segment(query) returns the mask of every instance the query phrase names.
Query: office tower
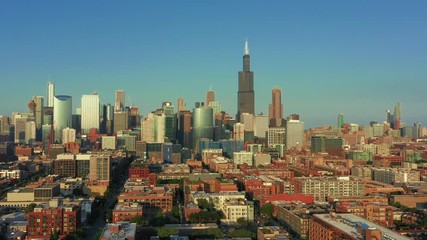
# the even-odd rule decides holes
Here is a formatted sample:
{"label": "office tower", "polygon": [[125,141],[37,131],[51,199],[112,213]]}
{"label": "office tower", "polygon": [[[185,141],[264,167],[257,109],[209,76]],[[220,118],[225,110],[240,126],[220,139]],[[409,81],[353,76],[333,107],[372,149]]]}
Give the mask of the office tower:
{"label": "office tower", "polygon": [[392,111],[388,110],[386,112],[386,122],[391,124],[392,122],[392,117],[391,112]]}
{"label": "office tower", "polygon": [[27,121],[25,124],[25,143],[31,145],[36,142],[36,125],[35,121]]}
{"label": "office tower", "polygon": [[197,149],[197,145],[199,140],[203,138],[211,139],[211,141],[214,137],[213,113],[213,109],[210,107],[201,106],[194,109],[193,110],[192,134],[193,136],[193,144],[194,148],[192,149]]}
{"label": "office tower", "polygon": [[54,101],[55,93],[55,87],[54,83],[48,82],[47,89],[47,107],[54,107],[54,105],[55,99]]}
{"label": "office tower", "polygon": [[188,148],[192,148],[192,132],[191,134],[192,128],[192,114],[190,111],[186,110],[187,111],[181,111],[177,114],[179,114],[179,122],[178,139],[179,143],[183,145],[184,147]]}
{"label": "office tower", "polygon": [[71,143],[75,142],[76,138],[76,130],[72,128],[66,128],[62,130],[62,144]]}
{"label": "office tower", "polygon": [[401,107],[399,102],[398,102],[395,107],[394,114],[394,120],[401,120]]}
{"label": "office tower", "polygon": [[185,101],[184,100],[182,97],[179,97],[177,101],[178,107],[178,112],[182,111],[187,110]]}
{"label": "office tower", "polygon": [[88,134],[92,128],[99,130],[100,120],[100,107],[99,96],[95,93],[91,95],[83,95],[81,101],[81,129],[83,134]]}
{"label": "office tower", "polygon": [[244,141],[245,125],[241,123],[235,123],[233,126],[233,139],[236,140],[240,140]]}
{"label": "office tower", "polygon": [[216,121],[217,115],[221,113],[221,105],[219,101],[212,101],[207,105],[213,109],[213,117],[214,125],[217,126],[221,125],[221,121]]}
{"label": "office tower", "polygon": [[299,120],[293,120],[289,119],[286,123],[286,146],[287,150],[288,150],[295,147],[295,148],[299,149],[303,146],[304,134],[304,123]]}
{"label": "office tower", "polygon": [[119,131],[128,129],[128,111],[115,111],[114,114],[114,122],[113,120],[114,125],[113,132],[117,133]]}
{"label": "office tower", "polygon": [[176,135],[175,137],[176,132],[175,123],[176,123],[175,118],[174,108],[171,102],[163,102],[162,105],[163,112],[165,117],[165,137],[170,141],[175,141],[176,139]]}
{"label": "office tower", "polygon": [[128,128],[132,129],[135,128],[140,128],[141,124],[141,118],[139,110],[137,107],[132,106],[128,108]]}
{"label": "office tower", "polygon": [[48,145],[50,140],[49,139],[49,135],[50,137],[52,125],[50,124],[44,124],[42,127],[42,137],[43,149],[46,150],[46,148]]}
{"label": "office tower", "polygon": [[215,92],[211,89],[209,89],[206,94],[206,104],[208,107],[210,103],[214,101],[215,101]]}
{"label": "office tower", "polygon": [[33,119],[29,116],[24,114],[16,114],[13,119],[14,129],[14,142],[17,144],[22,144],[26,143],[26,135],[25,137],[26,129],[26,124],[27,122],[32,120]]}
{"label": "office tower", "polygon": [[339,113],[338,116],[338,128],[342,128],[344,124],[344,117],[343,113]]}
{"label": "office tower", "polygon": [[236,114],[237,121],[240,121],[240,117],[242,113],[247,113],[254,114],[255,110],[254,109],[254,92],[253,73],[250,69],[250,59],[248,43],[246,39],[245,46],[245,50],[243,58],[243,71],[239,72],[238,95],[237,116]]}
{"label": "office tower", "polygon": [[110,171],[111,157],[108,155],[94,155],[90,156],[90,166],[89,179],[92,181],[109,181],[110,179]]}
{"label": "office tower", "polygon": [[274,145],[281,144],[285,144],[286,142],[286,129],[283,127],[270,127],[268,128],[267,137],[267,143],[269,147],[272,147]]}
{"label": "office tower", "polygon": [[266,138],[266,134],[268,130],[268,126],[269,120],[267,115],[257,115],[253,117],[254,129],[254,136],[260,138]]}
{"label": "office tower", "polygon": [[52,142],[57,142],[55,141],[61,142],[62,132],[62,130],[68,127],[72,127],[72,97],[70,96],[63,95],[59,95],[54,97],[54,102],[53,121],[55,136]]}
{"label": "office tower", "polygon": [[157,111],[155,112],[149,113],[146,118],[143,119],[142,124],[141,135],[142,133],[142,140],[147,142],[148,143],[164,143],[165,139],[165,114],[161,111]]}
{"label": "office tower", "polygon": [[44,107],[43,110],[43,124],[52,124],[53,122],[53,107]]}
{"label": "office tower", "polygon": [[124,111],[125,107],[125,94],[124,90],[117,90],[116,92],[115,99],[115,103],[114,107],[115,111]]}
{"label": "office tower", "polygon": [[277,86],[273,88],[272,93],[272,102],[269,106],[269,119],[270,123],[269,126],[272,127],[278,127],[282,126],[283,122],[283,105],[281,102],[281,92],[280,88]]}
{"label": "office tower", "polygon": [[242,113],[240,118],[241,120],[240,122],[245,125],[245,131],[253,131],[254,129],[254,115],[252,114],[246,113]]}
{"label": "office tower", "polygon": [[43,117],[44,109],[44,98],[41,96],[35,96],[32,98],[33,104],[34,102],[33,115],[35,120],[36,134],[36,139],[37,141],[41,141],[42,140],[41,137],[42,125],[44,124],[43,120],[44,116]]}

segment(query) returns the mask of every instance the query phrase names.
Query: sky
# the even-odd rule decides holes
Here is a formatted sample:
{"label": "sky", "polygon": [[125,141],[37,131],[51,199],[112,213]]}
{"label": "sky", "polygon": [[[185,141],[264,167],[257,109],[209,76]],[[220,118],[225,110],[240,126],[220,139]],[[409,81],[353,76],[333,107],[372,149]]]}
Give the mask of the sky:
{"label": "sky", "polygon": [[386,109],[393,110],[396,103],[401,103],[403,121],[410,125],[417,121],[427,125],[426,99],[427,76],[427,1],[375,1],[370,0],[350,1],[245,1],[241,0],[195,1],[48,1],[17,1],[0,1],[0,114],[9,115],[13,112],[27,111],[27,103],[34,95],[46,96],[47,81],[55,82],[57,95],[72,95],[74,108],[79,107],[81,95],[98,92],[102,103],[113,103],[115,90],[125,89],[127,105],[137,106],[144,115],[160,107],[163,101],[171,101],[176,107],[177,97],[183,97],[191,110],[195,101],[204,101],[206,92],[211,86],[224,110],[234,116],[237,107],[238,73],[242,68],[244,41],[248,39],[251,58],[251,69],[254,73],[256,112],[268,114],[268,106],[271,102],[271,90],[276,86],[281,87],[285,116],[298,112],[307,128],[337,123],[337,113],[343,113],[346,122],[367,125],[372,120],[384,122]]}

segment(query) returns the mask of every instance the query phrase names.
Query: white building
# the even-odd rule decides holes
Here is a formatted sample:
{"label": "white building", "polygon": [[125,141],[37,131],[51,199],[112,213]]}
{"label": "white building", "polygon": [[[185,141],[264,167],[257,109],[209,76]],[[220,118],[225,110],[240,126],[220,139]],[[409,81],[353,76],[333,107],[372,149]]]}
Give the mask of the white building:
{"label": "white building", "polygon": [[243,164],[247,164],[248,166],[252,166],[253,164],[253,153],[251,152],[247,152],[244,151],[240,152],[234,152],[233,155],[233,163],[238,164],[236,165]]}
{"label": "white building", "polygon": [[71,143],[75,142],[76,138],[76,130],[72,128],[68,128],[68,127],[62,130],[62,144]]}
{"label": "white building", "polygon": [[147,117],[142,121],[142,128],[141,132],[142,136],[142,140],[143,140],[150,143],[156,142],[157,143],[164,143],[165,135],[165,114],[161,114],[149,113]]}
{"label": "white building", "polygon": [[241,140],[244,141],[245,124],[239,123],[235,123],[233,126],[234,131],[233,135],[233,139],[237,140]]}
{"label": "white building", "polygon": [[91,95],[83,95],[81,101],[81,125],[82,133],[87,134],[92,128],[99,129],[100,117],[100,107],[99,96],[95,93]]}
{"label": "white building", "polygon": [[47,107],[54,107],[54,101],[55,91],[55,87],[54,83],[48,82],[47,89]]}
{"label": "white building", "polygon": [[253,121],[254,127],[253,125],[254,135],[255,137],[264,138],[266,137],[266,132],[268,131],[269,119],[268,115],[255,115]]}
{"label": "white building", "polygon": [[304,136],[304,124],[301,120],[296,120],[288,119],[286,123],[286,146],[287,150],[288,150],[294,147],[298,149],[299,149],[303,146]]}

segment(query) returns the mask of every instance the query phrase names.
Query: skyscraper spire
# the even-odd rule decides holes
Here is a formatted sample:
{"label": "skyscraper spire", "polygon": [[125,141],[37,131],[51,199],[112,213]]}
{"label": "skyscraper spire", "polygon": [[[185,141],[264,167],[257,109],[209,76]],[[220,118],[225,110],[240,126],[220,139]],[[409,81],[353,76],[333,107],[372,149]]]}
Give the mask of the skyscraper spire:
{"label": "skyscraper spire", "polygon": [[246,37],[245,44],[245,48],[244,55],[249,55],[248,41]]}

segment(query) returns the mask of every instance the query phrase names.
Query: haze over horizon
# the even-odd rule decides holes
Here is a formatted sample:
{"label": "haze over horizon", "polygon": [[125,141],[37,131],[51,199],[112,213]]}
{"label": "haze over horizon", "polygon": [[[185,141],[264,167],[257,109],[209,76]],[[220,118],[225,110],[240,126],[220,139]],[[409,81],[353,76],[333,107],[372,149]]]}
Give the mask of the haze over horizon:
{"label": "haze over horizon", "polygon": [[0,4],[0,80],[3,90],[0,96],[0,115],[27,111],[27,102],[35,95],[46,96],[47,81],[55,82],[57,95],[72,95],[74,109],[79,106],[82,95],[97,91],[103,103],[113,103],[115,90],[123,89],[126,93],[126,103],[139,107],[144,115],[160,107],[163,101],[170,101],[176,106],[177,97],[184,97],[188,108],[192,109],[195,101],[204,101],[206,92],[211,85],[223,110],[234,116],[237,106],[237,91],[238,73],[242,68],[244,41],[248,37],[255,88],[255,112],[268,114],[272,87],[281,87],[285,116],[297,112],[307,128],[337,123],[337,113],[344,113],[345,121],[366,125],[372,120],[383,122],[387,108],[393,111],[395,103],[400,102],[402,107],[402,120],[410,125],[417,121],[427,125],[427,114],[423,99],[427,85],[427,28],[427,2],[418,1],[406,2],[397,1],[379,2],[306,1],[298,2],[271,1],[266,4],[258,1],[222,1],[208,2],[190,1],[176,2],[172,1],[150,2],[77,1],[69,2],[46,1],[38,2],[11,1]]}

